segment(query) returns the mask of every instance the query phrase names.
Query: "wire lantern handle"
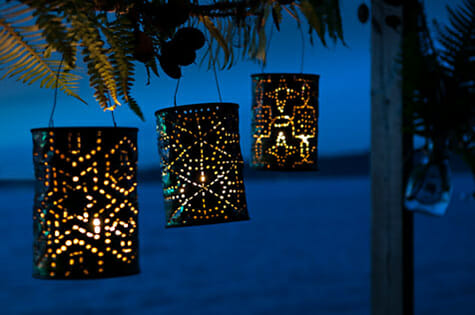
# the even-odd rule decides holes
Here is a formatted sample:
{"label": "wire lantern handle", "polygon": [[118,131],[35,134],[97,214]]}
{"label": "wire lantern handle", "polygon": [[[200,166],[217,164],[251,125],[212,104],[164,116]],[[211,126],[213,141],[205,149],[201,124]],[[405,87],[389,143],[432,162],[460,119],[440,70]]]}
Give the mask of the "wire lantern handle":
{"label": "wire lantern handle", "polygon": [[[219,81],[216,66],[215,64],[217,60],[216,56],[213,55],[212,50],[211,44],[208,40],[210,59],[211,59],[214,77],[219,100],[220,103],[224,103],[223,102]],[[174,106],[177,107],[177,96],[180,84],[181,77],[177,79],[177,82],[174,94]]]}
{"label": "wire lantern handle", "polygon": [[112,101],[111,98],[110,93],[108,93],[109,107],[113,109],[110,110],[111,114],[111,116],[113,123],[114,127],[117,127],[117,124],[115,119],[114,110],[112,105]]}
{"label": "wire lantern handle", "polygon": [[[301,44],[302,42],[301,49],[301,58],[300,69],[300,73],[303,73],[304,69],[305,49],[305,38],[303,30],[301,25],[299,24],[298,23],[298,27],[301,37]],[[269,37],[265,51],[264,59],[261,65],[261,73],[264,73],[265,69],[267,65],[267,57],[270,46],[272,40],[274,28],[274,24],[272,24],[272,25]]]}
{"label": "wire lantern handle", "polygon": [[54,126],[54,121],[53,119],[57,103],[58,83],[60,74],[64,59],[64,55],[63,55],[60,62],[56,75],[55,84],[54,96],[53,100],[53,104],[49,120],[48,126],[49,128],[53,128]]}
{"label": "wire lantern handle", "polygon": [[[60,62],[58,69],[56,73],[55,84],[54,93],[53,104],[50,115],[48,126],[50,128],[54,128],[54,116],[57,104],[58,84],[61,71],[64,60],[64,55],[63,55]],[[111,110],[112,119],[114,127],[118,127],[115,119],[114,112],[115,111]],[[112,103],[110,97],[110,93],[109,95],[109,101],[110,105]]]}
{"label": "wire lantern handle", "polygon": [[301,60],[300,69],[300,73],[303,73],[304,67],[305,49],[305,38],[303,30],[301,25],[299,24],[298,23],[298,27],[300,31],[301,37],[301,44],[302,42],[301,51]]}
{"label": "wire lantern handle", "polygon": [[264,59],[261,65],[261,73],[264,73],[265,67],[266,69],[267,61],[267,57],[270,46],[272,40],[274,28],[274,24],[272,24],[271,29],[269,36],[269,41],[268,39],[267,45],[265,51]]}

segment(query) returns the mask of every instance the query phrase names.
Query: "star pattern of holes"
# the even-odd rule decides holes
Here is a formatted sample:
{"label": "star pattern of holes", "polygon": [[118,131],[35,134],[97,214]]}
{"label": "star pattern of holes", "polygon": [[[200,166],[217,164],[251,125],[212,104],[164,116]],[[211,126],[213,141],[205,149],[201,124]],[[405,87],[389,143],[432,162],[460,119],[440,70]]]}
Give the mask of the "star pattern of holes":
{"label": "star pattern of holes", "polygon": [[165,205],[166,227],[217,223],[244,220],[248,219],[247,209],[242,172],[243,163],[240,149],[238,123],[238,108],[236,104],[201,104],[189,106],[182,106],[168,109],[157,112],[157,125],[159,149],[160,154]]}

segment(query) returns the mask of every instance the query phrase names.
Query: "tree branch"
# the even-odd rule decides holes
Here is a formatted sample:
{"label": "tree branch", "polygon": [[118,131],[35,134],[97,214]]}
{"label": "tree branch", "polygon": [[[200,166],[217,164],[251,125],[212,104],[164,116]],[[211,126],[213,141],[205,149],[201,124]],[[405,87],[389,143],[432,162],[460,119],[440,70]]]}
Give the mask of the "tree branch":
{"label": "tree branch", "polygon": [[231,16],[239,16],[243,17],[252,15],[256,15],[258,14],[252,10],[256,8],[263,2],[255,0],[243,0],[241,1],[227,1],[217,2],[213,4],[206,5],[194,4],[191,5],[190,16],[226,17]]}

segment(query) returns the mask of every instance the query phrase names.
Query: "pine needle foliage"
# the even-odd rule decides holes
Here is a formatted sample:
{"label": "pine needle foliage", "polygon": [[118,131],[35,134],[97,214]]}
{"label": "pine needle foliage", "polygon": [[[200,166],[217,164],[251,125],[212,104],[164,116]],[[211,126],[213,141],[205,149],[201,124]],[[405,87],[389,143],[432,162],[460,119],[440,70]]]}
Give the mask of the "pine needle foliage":
{"label": "pine needle foliage", "polygon": [[[86,67],[90,85],[94,90],[94,96],[104,110],[113,110],[122,103],[126,103],[143,120],[143,115],[132,93],[136,63],[140,61],[146,68],[148,74],[160,75],[159,64],[167,75],[177,78],[181,76],[180,66],[194,62],[189,57],[186,61],[170,64],[165,62],[165,46],[170,46],[178,30],[186,27],[200,29],[207,39],[207,50],[202,61],[207,61],[209,67],[216,65],[222,68],[229,68],[242,58],[248,58],[265,63],[268,32],[272,23],[278,31],[285,13],[294,18],[300,27],[307,25],[309,37],[312,43],[315,35],[326,46],[329,39],[334,42],[343,39],[339,0],[262,0],[224,0],[218,1],[172,0],[96,0],[92,1],[72,0],[9,0],[0,10],[0,66],[3,66],[4,76],[11,76],[30,84],[40,79],[42,87],[53,87],[58,71],[58,86],[65,93],[80,99],[76,92],[78,76],[70,71],[77,69],[77,58],[81,57]],[[189,51],[188,56],[194,57],[195,51]],[[60,63],[64,69],[59,72]],[[175,54],[168,54],[170,59]]]}
{"label": "pine needle foliage", "polygon": [[0,9],[0,62],[2,75],[0,79],[9,78],[13,78],[25,84],[32,84],[39,81],[41,87],[52,88],[56,87],[56,82],[59,89],[68,95],[73,96],[84,102],[75,92],[78,86],[79,76],[70,72],[71,68],[67,66],[61,67],[61,61],[51,58],[51,48],[45,41],[42,33],[38,26],[34,22],[33,9],[20,4],[21,5],[3,5]]}
{"label": "pine needle foliage", "polygon": [[432,37],[428,27],[422,4],[420,4],[417,31],[412,33],[412,39],[405,39],[413,45],[409,50],[410,54],[406,59],[407,72],[405,76],[407,96],[405,95],[414,128],[413,132],[424,137],[436,146],[444,145],[448,142],[451,149],[461,154],[471,167],[475,175],[475,0],[464,0],[459,6],[453,7],[447,6],[450,21],[445,26],[435,21],[437,45]]}
{"label": "pine needle foliage", "polygon": [[473,173],[475,176],[475,0],[464,0],[461,5],[455,8],[447,7],[449,14],[449,24],[444,26],[437,25],[438,41],[443,45],[440,54],[441,63],[444,71],[443,76],[445,85],[444,102],[446,106],[450,109],[445,112],[444,120],[449,120],[448,128],[451,133],[453,147],[458,151],[471,167]]}
{"label": "pine needle foliage", "polygon": [[267,0],[265,1],[235,1],[236,5],[231,5],[232,1],[217,1],[217,5],[202,8],[203,14],[196,14],[195,18],[206,30],[211,41],[206,56],[209,68],[215,62],[222,68],[230,67],[241,58],[249,58],[265,64],[268,35],[272,23],[278,32],[285,14],[292,17],[299,27],[307,26],[309,39],[313,44],[315,33],[323,45],[327,46],[328,38],[334,42],[343,41],[343,33],[340,12],[339,1],[333,0],[319,0],[285,1]]}

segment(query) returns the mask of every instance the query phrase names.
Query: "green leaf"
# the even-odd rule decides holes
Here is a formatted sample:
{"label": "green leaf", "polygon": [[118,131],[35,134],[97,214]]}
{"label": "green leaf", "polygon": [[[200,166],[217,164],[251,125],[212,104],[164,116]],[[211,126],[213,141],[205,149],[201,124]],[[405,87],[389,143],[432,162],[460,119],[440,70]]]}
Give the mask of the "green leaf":
{"label": "green leaf", "polygon": [[325,35],[325,29],[321,19],[315,10],[314,6],[308,1],[302,1],[300,5],[301,11],[302,13],[306,18],[310,26],[310,31],[315,30],[321,41],[324,46],[326,46]]}
{"label": "green leaf", "polygon": [[274,24],[277,30],[280,31],[280,25],[282,18],[282,12],[281,14],[282,9],[280,5],[277,3],[276,2],[272,8],[272,16]]}
{"label": "green leaf", "polygon": [[[21,17],[25,14],[31,13],[33,9],[18,5],[17,9],[8,8],[6,11],[9,14],[4,14],[4,10],[0,10],[0,64],[3,66],[2,71],[4,72],[2,78],[9,77],[17,78],[17,80],[23,80],[24,83],[31,84],[37,80],[42,79],[43,81],[41,85],[43,86],[47,83],[58,82],[58,86],[68,95],[72,96],[85,103],[83,99],[78,96],[69,83],[79,80],[78,75],[63,76],[64,71],[58,75],[57,69],[53,67],[53,60],[46,59],[42,51],[46,46],[45,44],[32,44],[42,38],[41,34],[37,31],[31,34],[32,28],[18,27],[17,23],[22,24],[32,19],[27,17]],[[51,88],[51,83],[47,85]]]}
{"label": "green leaf", "polygon": [[228,64],[230,55],[230,51],[227,43],[225,39],[219,30],[211,20],[209,17],[205,16],[199,18],[200,20],[209,32],[212,37],[219,45],[222,49],[224,53],[224,58],[223,67]]}

